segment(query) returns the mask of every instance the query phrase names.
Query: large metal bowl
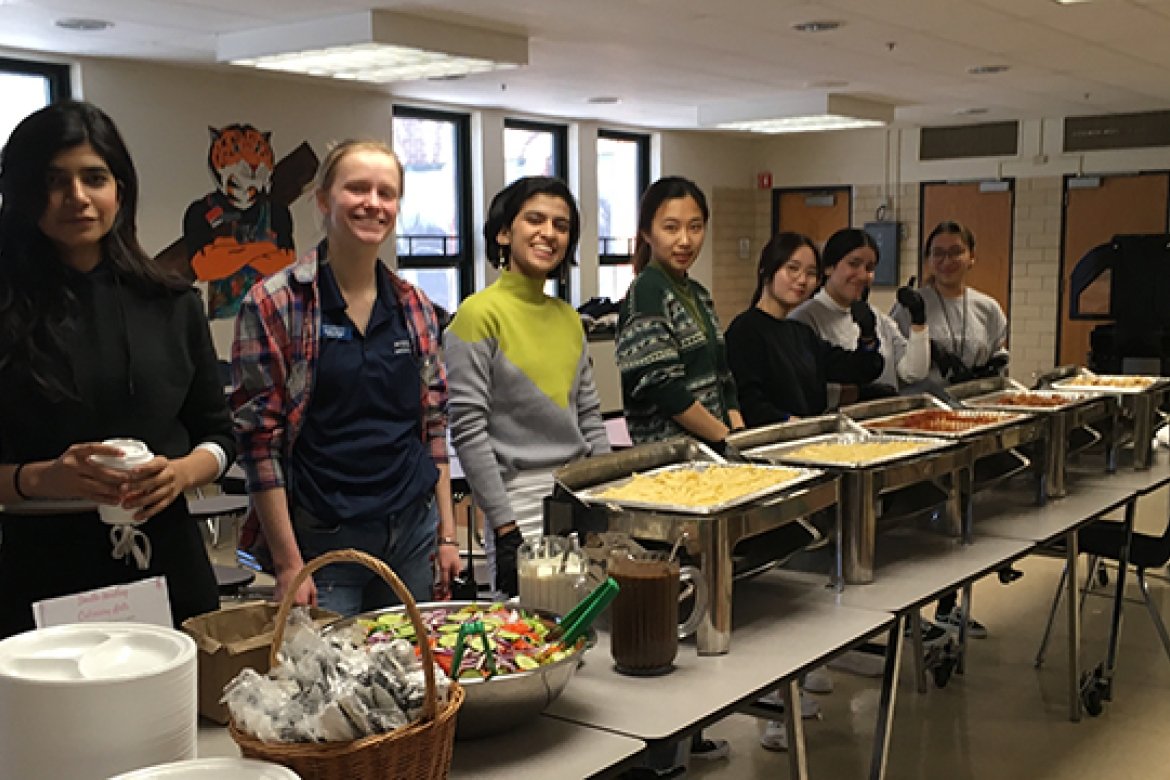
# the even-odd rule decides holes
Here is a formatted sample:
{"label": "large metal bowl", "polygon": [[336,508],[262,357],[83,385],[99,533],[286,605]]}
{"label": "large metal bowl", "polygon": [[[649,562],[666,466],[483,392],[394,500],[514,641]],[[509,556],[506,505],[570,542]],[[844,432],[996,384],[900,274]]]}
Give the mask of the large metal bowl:
{"label": "large metal bowl", "polygon": [[[558,697],[572,678],[581,662],[587,643],[582,643],[567,658],[531,671],[521,671],[488,679],[459,679],[465,691],[465,699],[457,718],[456,739],[474,739],[510,731],[514,726],[535,718]],[[368,612],[332,623],[325,631],[332,632],[349,626],[360,619],[372,620],[387,612],[403,612],[404,608],[400,606]],[[421,612],[439,608],[453,610],[483,602],[461,601],[418,603]],[[556,620],[559,616],[543,610],[525,610],[544,618]]]}

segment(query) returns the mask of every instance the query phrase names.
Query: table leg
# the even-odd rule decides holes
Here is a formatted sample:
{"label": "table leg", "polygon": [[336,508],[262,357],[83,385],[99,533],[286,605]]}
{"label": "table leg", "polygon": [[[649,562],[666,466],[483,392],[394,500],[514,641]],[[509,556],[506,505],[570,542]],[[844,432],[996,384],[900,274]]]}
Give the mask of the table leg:
{"label": "table leg", "polygon": [[914,656],[914,665],[916,684],[916,688],[919,694],[926,694],[928,690],[927,673],[925,661],[925,650],[922,636],[921,609],[915,608],[910,611],[909,621],[911,636],[912,652]]}
{"label": "table leg", "polygon": [[1050,494],[1049,469],[1049,461],[1053,459],[1051,441],[1054,429],[1050,423],[1046,431],[1048,438],[1034,442],[1035,457],[1040,459],[1041,463],[1033,463],[1032,467],[1036,478],[1036,497],[1035,502],[1037,506],[1045,505]]}
{"label": "table leg", "polygon": [[789,776],[795,780],[808,780],[807,755],[802,722],[798,678],[791,678],[786,685],[785,725],[788,739],[788,756],[790,771]]}
{"label": "table leg", "polygon": [[708,604],[707,615],[700,623],[697,634],[697,649],[699,655],[719,655],[729,653],[732,623],[731,619],[733,578],[732,545],[727,522],[706,522],[700,524],[700,544],[702,559],[702,570],[708,591]]}
{"label": "table leg", "polygon": [[875,738],[869,780],[883,780],[887,767],[892,726],[897,690],[897,680],[901,660],[903,631],[906,618],[902,616],[894,620],[888,638],[882,687],[875,731]]}
{"label": "table leg", "polygon": [[1137,496],[1133,496],[1126,504],[1124,516],[1125,540],[1120,552],[1112,611],[1110,632],[1104,673],[1104,699],[1111,700],[1112,682],[1115,669],[1120,636],[1126,577],[1135,516],[1136,512]]}
{"label": "table leg", "polygon": [[1106,432],[1104,444],[1106,472],[1111,474],[1116,473],[1118,461],[1119,447],[1119,413],[1116,407],[1105,424]]}
{"label": "table leg", "polygon": [[968,628],[971,615],[971,610],[973,587],[973,583],[969,582],[963,586],[960,603],[960,623],[958,643],[958,656],[955,668],[957,674],[965,674],[965,663],[969,632]]}
{"label": "table leg", "polygon": [[1152,396],[1143,393],[1133,397],[1133,404],[1134,468],[1139,471],[1151,468],[1153,457],[1152,441],[1154,408]]}
{"label": "table leg", "polygon": [[1046,452],[1048,480],[1048,496],[1054,498],[1061,498],[1067,496],[1066,479],[1066,468],[1069,428],[1069,421],[1065,414],[1061,413],[1049,414],[1050,420],[1049,438],[1046,444]]}
{"label": "table leg", "polygon": [[1079,603],[1077,596],[1077,576],[1079,552],[1079,541],[1076,529],[1065,534],[1066,548],[1066,559],[1068,575],[1066,579],[1066,598],[1068,614],[1068,629],[1069,653],[1068,672],[1069,716],[1071,721],[1080,722],[1082,714],[1080,691],[1080,660],[1079,656],[1081,631]]}

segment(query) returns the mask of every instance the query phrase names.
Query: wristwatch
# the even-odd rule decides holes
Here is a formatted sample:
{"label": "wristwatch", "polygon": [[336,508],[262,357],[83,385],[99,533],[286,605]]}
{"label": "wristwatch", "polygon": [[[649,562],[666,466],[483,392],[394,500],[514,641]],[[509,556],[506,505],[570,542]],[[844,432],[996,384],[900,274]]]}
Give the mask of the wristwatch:
{"label": "wristwatch", "polygon": [[440,546],[450,546],[459,547],[459,543],[455,538],[451,536],[439,536],[437,544]]}

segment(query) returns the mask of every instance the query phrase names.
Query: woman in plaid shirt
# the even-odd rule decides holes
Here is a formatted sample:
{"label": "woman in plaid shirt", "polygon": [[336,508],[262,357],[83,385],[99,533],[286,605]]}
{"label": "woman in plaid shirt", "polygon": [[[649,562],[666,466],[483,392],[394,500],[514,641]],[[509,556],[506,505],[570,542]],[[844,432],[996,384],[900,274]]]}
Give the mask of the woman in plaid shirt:
{"label": "woman in plaid shirt", "polygon": [[[279,599],[307,560],[333,549],[356,547],[387,562],[419,601],[433,599],[433,560],[437,557],[442,585],[459,572],[447,454],[447,391],[436,312],[425,296],[378,261],[378,249],[394,233],[403,183],[401,163],[390,148],[378,141],[346,141],[334,148],[323,162],[316,197],[327,235],[312,253],[255,286],[244,299],[236,324],[231,405],[252,507],[262,529],[274,565]],[[345,615],[394,604],[395,596],[378,576],[358,566],[332,566],[320,571],[297,592],[296,603],[318,603]]]}

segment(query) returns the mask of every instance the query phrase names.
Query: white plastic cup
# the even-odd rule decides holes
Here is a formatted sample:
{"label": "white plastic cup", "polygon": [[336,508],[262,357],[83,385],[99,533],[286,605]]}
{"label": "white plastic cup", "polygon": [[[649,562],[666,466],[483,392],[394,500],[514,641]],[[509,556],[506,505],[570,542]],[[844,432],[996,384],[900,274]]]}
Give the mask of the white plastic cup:
{"label": "white plastic cup", "polygon": [[[91,458],[93,462],[108,468],[119,470],[130,470],[150,462],[155,456],[144,442],[136,439],[118,438],[103,441],[102,444],[119,449],[123,454],[119,456],[104,456],[96,455]],[[103,522],[112,525],[134,525],[138,523],[134,518],[134,512],[119,505],[99,504],[99,514]]]}

